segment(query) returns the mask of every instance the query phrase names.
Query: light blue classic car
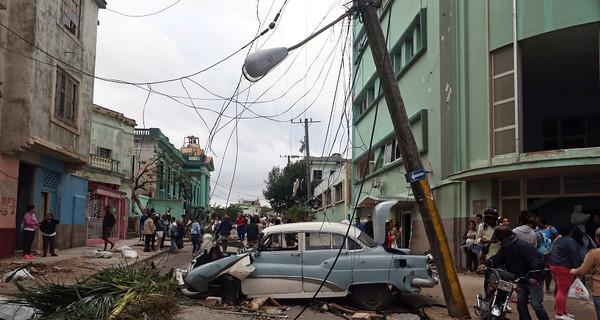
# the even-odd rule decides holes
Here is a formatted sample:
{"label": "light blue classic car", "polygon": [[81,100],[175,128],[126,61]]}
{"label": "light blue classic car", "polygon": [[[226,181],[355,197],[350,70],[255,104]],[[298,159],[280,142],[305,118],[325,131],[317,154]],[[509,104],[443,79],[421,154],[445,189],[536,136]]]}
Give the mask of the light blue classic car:
{"label": "light blue classic car", "polygon": [[244,296],[248,298],[263,296],[288,299],[307,298],[345,297],[350,294],[355,305],[361,309],[375,310],[387,308],[391,301],[393,291],[404,292],[418,292],[423,287],[433,287],[439,282],[430,255],[411,255],[408,249],[393,249],[385,248],[355,227],[340,223],[307,222],[277,225],[265,228],[262,233],[261,241],[253,248],[247,252],[229,255],[223,254],[216,246],[195,258],[187,271],[175,272],[183,293],[189,296],[198,295],[218,295],[235,301]]}

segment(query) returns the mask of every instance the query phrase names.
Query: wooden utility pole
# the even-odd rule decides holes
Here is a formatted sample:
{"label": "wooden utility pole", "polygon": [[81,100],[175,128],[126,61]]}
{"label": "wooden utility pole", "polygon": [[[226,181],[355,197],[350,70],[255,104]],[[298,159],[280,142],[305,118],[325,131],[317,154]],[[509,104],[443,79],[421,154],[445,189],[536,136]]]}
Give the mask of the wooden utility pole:
{"label": "wooden utility pole", "polygon": [[359,0],[360,4],[365,6],[362,8],[362,18],[386,103],[388,107],[404,165],[408,174],[407,180],[409,181],[423,221],[425,230],[429,240],[431,251],[436,263],[449,315],[453,317],[463,318],[470,318],[467,304],[459,282],[442,222],[422,163],[417,145],[412,132],[401,93],[399,89],[392,62],[386,47],[385,39],[376,9],[373,5],[373,1]]}
{"label": "wooden utility pole", "polygon": [[[309,134],[308,125],[311,123],[316,123],[321,121],[314,121],[310,119],[305,118],[303,123],[301,120],[298,122],[290,121],[294,123],[304,124],[305,128],[304,149],[305,153],[306,171],[307,200],[307,207],[309,202],[312,198],[311,177],[310,155],[309,142]],[[308,210],[310,216],[310,206]]]}

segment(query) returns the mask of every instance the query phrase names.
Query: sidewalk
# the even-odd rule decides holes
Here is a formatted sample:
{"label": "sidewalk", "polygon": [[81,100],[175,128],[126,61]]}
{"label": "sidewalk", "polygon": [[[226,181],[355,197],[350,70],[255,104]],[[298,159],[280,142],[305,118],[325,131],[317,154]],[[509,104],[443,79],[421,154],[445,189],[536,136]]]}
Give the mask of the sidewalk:
{"label": "sidewalk", "polygon": [[[104,250],[104,244],[97,244],[97,245],[78,247],[61,250],[56,250],[57,257],[50,256],[44,257],[40,254],[33,259],[24,259],[21,255],[0,260],[0,266],[7,265],[14,265],[18,266],[30,263],[52,266],[71,259],[84,257],[88,257],[89,252],[95,250]],[[123,264],[125,259],[121,254],[114,250],[115,249],[126,245],[138,253],[137,261],[141,261],[152,258],[163,253],[168,251],[170,247],[165,241],[165,251],[161,252],[154,251],[148,252],[143,252],[143,242],[136,238],[131,239],[118,239],[113,250],[107,250],[113,254],[113,258],[96,258],[90,259],[89,263],[105,266],[114,266]],[[137,259],[127,259],[127,263],[134,263]]]}
{"label": "sidewalk", "polygon": [[[431,319],[439,320],[456,319],[448,316],[446,305],[441,285],[438,285],[433,288],[424,288],[420,293],[402,294],[402,299],[413,306],[416,310],[421,310]],[[470,312],[472,319],[478,319],[474,312],[474,306],[476,303],[476,295],[483,292],[483,276],[460,273],[458,276],[464,296]],[[575,319],[596,319],[596,314],[592,298],[588,301],[584,301],[571,299],[567,299],[567,306],[575,317]],[[551,320],[555,317],[554,305],[555,303],[553,294],[545,294],[543,304]],[[507,315],[509,319],[518,319],[518,314],[516,304],[511,302],[510,305],[513,311]],[[530,314],[532,319],[536,319],[536,315],[530,306]],[[591,281],[586,283],[588,287],[591,287]],[[550,287],[554,290],[554,280]],[[512,298],[516,298],[516,293],[513,293]]]}

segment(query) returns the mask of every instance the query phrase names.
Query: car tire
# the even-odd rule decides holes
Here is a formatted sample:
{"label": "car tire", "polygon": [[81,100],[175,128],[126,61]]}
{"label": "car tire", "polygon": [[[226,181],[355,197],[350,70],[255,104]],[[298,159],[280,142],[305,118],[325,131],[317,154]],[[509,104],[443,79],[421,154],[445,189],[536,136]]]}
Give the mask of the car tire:
{"label": "car tire", "polygon": [[368,285],[359,285],[355,286],[352,290],[352,299],[355,306],[362,309],[371,310],[378,310],[387,309],[391,303],[392,295],[391,291],[387,284],[372,284]]}

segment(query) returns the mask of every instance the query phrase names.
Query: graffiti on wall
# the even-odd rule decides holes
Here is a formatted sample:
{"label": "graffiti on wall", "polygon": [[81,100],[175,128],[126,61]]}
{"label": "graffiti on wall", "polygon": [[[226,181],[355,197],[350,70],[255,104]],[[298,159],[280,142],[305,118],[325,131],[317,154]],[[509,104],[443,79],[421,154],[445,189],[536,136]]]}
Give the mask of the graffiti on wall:
{"label": "graffiti on wall", "polygon": [[4,197],[0,196],[0,228],[15,228],[15,219],[17,202],[16,198],[12,197]]}

